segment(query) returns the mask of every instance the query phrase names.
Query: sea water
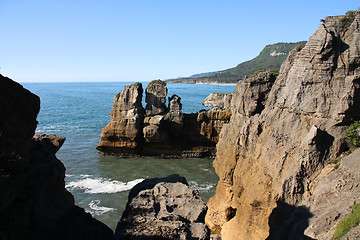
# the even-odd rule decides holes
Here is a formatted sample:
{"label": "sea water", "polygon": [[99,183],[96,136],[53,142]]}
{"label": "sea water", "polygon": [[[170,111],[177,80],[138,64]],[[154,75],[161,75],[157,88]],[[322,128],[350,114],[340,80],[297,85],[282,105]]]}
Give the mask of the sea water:
{"label": "sea water", "polygon": [[[165,159],[149,157],[131,158],[122,158],[110,156],[101,156],[95,148],[99,142],[102,128],[110,121],[110,112],[115,94],[121,91],[126,84],[132,84],[127,82],[78,83],[74,82],[70,83],[22,83],[23,86],[41,98],[41,109],[37,119],[39,123],[36,132],[66,136],[66,141],[56,156],[62,161],[66,168],[65,186],[74,196],[77,204],[98,219],[114,229],[121,216],[126,204],[129,191],[132,187],[146,178],[163,177],[176,173],[186,178],[191,187],[198,190],[204,201],[208,200],[214,193],[218,179],[212,166],[213,159],[208,158],[196,159]],[[202,109],[207,109],[202,104],[203,100],[212,92],[231,92],[235,89],[235,85],[199,85],[174,83],[167,84],[169,97],[175,94],[181,97],[184,113],[197,112]],[[143,88],[146,88],[147,83],[143,83]]]}

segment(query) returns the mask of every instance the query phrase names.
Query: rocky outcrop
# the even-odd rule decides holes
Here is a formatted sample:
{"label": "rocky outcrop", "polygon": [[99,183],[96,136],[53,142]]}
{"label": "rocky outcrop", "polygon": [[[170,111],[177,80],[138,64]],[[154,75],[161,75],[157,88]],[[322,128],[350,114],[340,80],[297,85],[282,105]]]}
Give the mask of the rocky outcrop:
{"label": "rocky outcrop", "polygon": [[137,185],[130,191],[127,205],[122,217],[117,226],[114,239],[127,239],[131,240],[150,239],[195,239],[202,240],[209,239],[209,231],[204,222],[206,210],[206,205],[201,199],[198,192],[189,188],[185,179],[177,175],[173,175],[163,178],[147,179]]}
{"label": "rocky outcrop", "polygon": [[211,93],[208,97],[207,96],[203,102],[203,105],[207,107],[213,107],[214,110],[223,110],[230,109],[230,105],[232,96],[231,93]]}
{"label": "rocky outcrop", "polygon": [[0,193],[0,239],[7,239],[108,239],[112,238],[112,231],[107,226],[96,220],[82,209],[74,205],[73,197],[65,188],[65,166],[54,156],[66,139],[55,135],[38,134],[33,137],[37,124],[36,117],[40,108],[40,102],[38,97],[10,79],[0,75]]}
{"label": "rocky outcrop", "polygon": [[[324,240],[328,239],[332,239],[337,225],[339,221],[347,216],[351,211],[351,206],[355,203],[360,203],[360,167],[359,163],[360,159],[360,149],[357,149],[356,151],[342,159],[339,168],[331,164],[326,166],[310,184],[310,189],[313,189],[311,196],[303,200],[290,216],[273,238],[280,239],[301,239],[304,235],[312,239]],[[348,235],[349,239],[358,239],[359,233],[359,229],[353,229]]]}
{"label": "rocky outcrop", "polygon": [[165,103],[166,103],[167,90],[166,83],[160,80],[154,80],[149,83],[146,89],[146,98],[145,100],[147,104],[146,107],[146,115],[149,116],[157,115],[165,113],[167,110]]}
{"label": "rocky outcrop", "polygon": [[103,128],[102,133],[100,137],[101,139],[97,149],[105,153],[116,153],[120,152],[124,155],[137,154],[141,151],[141,147],[143,142],[143,134],[142,134],[144,118],[144,110],[141,103],[142,99],[143,89],[141,83],[135,83],[130,85],[126,85],[123,90],[123,91],[115,95],[113,107],[110,113],[111,117],[111,120],[109,124]]}
{"label": "rocky outcrop", "polygon": [[[294,50],[283,64],[279,75],[274,82],[265,76],[261,76],[248,79],[250,83],[240,82],[232,95],[231,105],[232,115],[230,122],[223,127],[220,135],[214,167],[220,179],[217,188],[215,196],[209,200],[206,221],[209,227],[214,230],[221,230],[222,239],[276,239],[285,223],[289,223],[289,216],[299,210],[302,202],[314,193],[312,184],[329,159],[336,157],[346,149],[343,132],[354,119],[360,119],[360,110],[358,106],[360,99],[360,40],[360,16],[358,15],[348,28],[344,28],[337,17],[327,17],[302,50]],[[307,229],[309,223],[304,221],[300,229],[296,239],[307,238],[303,233],[316,236]],[[312,210],[304,211],[298,211],[309,218]],[[292,228],[296,222],[292,222],[287,228]],[[251,93],[259,93],[257,96]]]}
{"label": "rocky outcrop", "polygon": [[131,85],[125,86],[123,91],[115,96],[113,109],[111,111],[111,122],[102,130],[101,139],[97,149],[104,154],[113,154],[125,156],[132,155],[139,155],[169,157],[192,157],[215,156],[215,146],[217,142],[222,125],[230,120],[231,110],[218,110],[204,111],[198,114],[186,114],[182,113],[181,97],[174,95],[168,98],[168,106],[165,105],[167,90],[166,83],[160,80],[156,80],[149,83],[146,89],[146,102],[145,115],[141,105],[142,89],[141,84],[137,83],[135,88]]}

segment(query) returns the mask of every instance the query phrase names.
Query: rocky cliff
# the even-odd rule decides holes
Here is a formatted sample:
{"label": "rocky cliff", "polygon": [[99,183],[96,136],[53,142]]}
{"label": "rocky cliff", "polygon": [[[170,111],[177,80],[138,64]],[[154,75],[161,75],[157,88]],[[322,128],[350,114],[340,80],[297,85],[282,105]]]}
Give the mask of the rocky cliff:
{"label": "rocky cliff", "polygon": [[167,87],[165,82],[160,80],[156,80],[149,83],[145,91],[146,95],[146,105],[145,109],[141,106],[142,94],[142,87],[141,83],[134,84],[125,86],[123,91],[117,94],[114,99],[114,103],[111,113],[111,121],[102,131],[100,143],[97,148],[102,154],[112,154],[125,156],[132,155],[139,155],[169,157],[192,157],[215,156],[215,146],[218,141],[220,131],[224,123],[228,122],[231,115],[231,111],[223,107],[201,112],[196,114],[184,114],[182,111],[181,97],[174,95],[168,98],[168,106],[166,106]]}
{"label": "rocky cliff", "polygon": [[[347,148],[344,142],[344,131],[351,122],[360,118],[360,109],[358,105],[360,101],[360,17],[358,13],[356,18],[349,26],[345,26],[339,17],[327,17],[311,37],[303,49],[293,50],[283,64],[276,80],[267,74],[249,78],[245,81],[239,82],[232,96],[231,104],[232,116],[230,122],[223,126],[217,146],[217,154],[214,165],[219,180],[215,196],[209,200],[206,221],[209,227],[215,232],[221,232],[222,239],[308,239],[312,237],[324,239],[309,218],[322,210],[309,207],[312,204],[301,206],[315,191],[314,184],[329,160],[336,157]],[[306,219],[299,224],[295,221],[291,222],[291,215],[297,212]],[[280,234],[286,222],[288,230],[298,231],[286,236]]]}
{"label": "rocky cliff", "polygon": [[92,217],[82,209],[74,205],[74,198],[65,188],[65,166],[56,158],[55,153],[59,150],[66,138],[53,135],[38,134],[34,136],[37,123],[36,118],[40,108],[40,98],[7,77],[0,76],[0,186],[0,239],[7,239],[103,239],[112,239],[112,230]]}

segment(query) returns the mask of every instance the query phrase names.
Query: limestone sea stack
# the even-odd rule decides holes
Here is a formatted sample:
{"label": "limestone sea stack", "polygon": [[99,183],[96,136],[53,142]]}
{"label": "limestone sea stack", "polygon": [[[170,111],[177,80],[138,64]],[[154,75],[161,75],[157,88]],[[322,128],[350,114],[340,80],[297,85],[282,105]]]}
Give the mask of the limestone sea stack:
{"label": "limestone sea stack", "polygon": [[215,156],[215,146],[219,138],[219,134],[223,124],[229,122],[231,114],[230,109],[215,109],[192,114],[186,114],[182,112],[181,97],[174,95],[168,98],[168,103],[166,106],[167,86],[165,82],[160,80],[155,80],[149,83],[145,91],[146,97],[146,105],[145,109],[141,106],[142,92],[142,87],[141,83],[134,84],[125,86],[123,91],[117,94],[114,99],[114,103],[111,113],[111,121],[102,131],[100,143],[97,148],[101,153],[125,156],[133,155],[140,156],[181,157],[194,157]]}
{"label": "limestone sea stack", "polygon": [[114,99],[113,107],[110,113],[111,117],[111,120],[109,124],[103,128],[100,142],[97,149],[105,153],[121,153],[125,155],[130,154],[137,154],[141,151],[143,140],[142,127],[143,129],[143,122],[145,113],[141,103],[142,99],[143,89],[141,83],[135,83],[130,85],[126,85],[123,90],[123,91],[115,95]]}
{"label": "limestone sea stack", "polygon": [[[344,132],[348,125],[360,118],[360,17],[357,12],[355,19],[348,26],[341,20],[342,16],[336,17],[327,17],[311,37],[304,48],[293,50],[281,67],[279,74],[275,81],[266,74],[252,77],[239,82],[232,96],[231,103],[232,116],[230,122],[223,126],[217,146],[217,155],[213,165],[220,179],[218,183],[215,196],[209,200],[206,221],[210,229],[220,231],[223,239],[329,239],[329,235],[324,235],[327,230],[319,230],[318,222],[308,220],[316,214],[321,214],[321,210],[311,205],[307,199],[317,191],[316,187],[322,172],[329,160],[338,156],[347,149],[344,139]],[[329,232],[333,230],[339,220],[331,220],[332,226],[327,225]],[[296,214],[302,221],[291,221],[291,214]],[[337,208],[349,209],[345,202]],[[303,203],[308,207],[301,207]]]}

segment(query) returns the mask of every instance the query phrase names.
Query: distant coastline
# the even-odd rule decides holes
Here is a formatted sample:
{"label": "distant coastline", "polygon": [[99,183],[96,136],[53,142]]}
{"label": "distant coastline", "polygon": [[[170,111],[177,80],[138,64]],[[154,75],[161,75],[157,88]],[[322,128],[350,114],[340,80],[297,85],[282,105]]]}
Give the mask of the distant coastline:
{"label": "distant coastline", "polygon": [[166,82],[169,84],[177,83],[180,84],[190,84],[205,85],[218,85],[229,86],[233,85],[231,86],[235,86],[238,84],[236,83],[225,83],[209,82]]}

